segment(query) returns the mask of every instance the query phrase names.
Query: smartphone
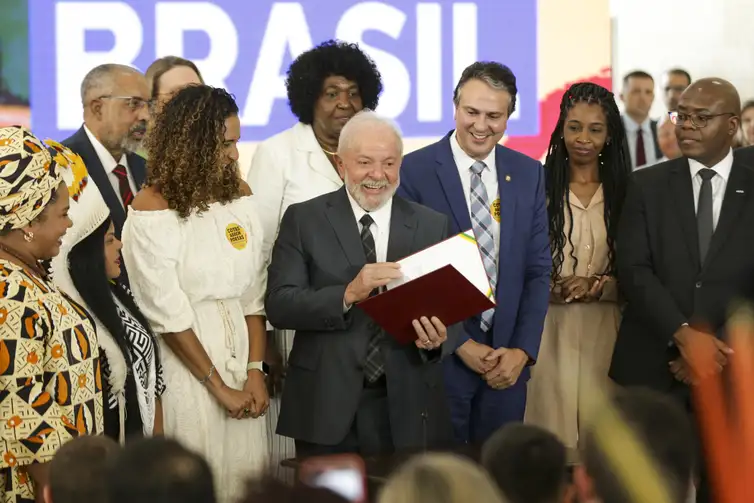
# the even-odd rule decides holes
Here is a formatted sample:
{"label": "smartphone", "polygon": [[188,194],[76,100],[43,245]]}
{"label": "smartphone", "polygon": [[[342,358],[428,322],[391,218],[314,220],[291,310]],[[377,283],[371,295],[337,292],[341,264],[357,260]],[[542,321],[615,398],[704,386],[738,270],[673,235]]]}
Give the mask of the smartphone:
{"label": "smartphone", "polygon": [[352,503],[367,503],[366,473],[363,460],[358,455],[335,455],[310,458],[303,461],[299,470],[299,477],[304,484],[314,487],[319,487],[329,489]]}

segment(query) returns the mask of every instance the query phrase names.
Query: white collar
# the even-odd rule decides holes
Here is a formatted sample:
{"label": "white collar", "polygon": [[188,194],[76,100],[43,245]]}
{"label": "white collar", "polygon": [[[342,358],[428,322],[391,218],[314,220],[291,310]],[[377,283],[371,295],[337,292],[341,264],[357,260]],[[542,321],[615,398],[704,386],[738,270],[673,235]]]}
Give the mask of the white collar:
{"label": "white collar", "polygon": [[84,123],[84,129],[105,171],[109,176],[118,164],[128,168],[127,156],[124,152],[119,161],[116,161],[110,153],[89,129]]}
{"label": "white collar", "polygon": [[355,217],[358,223],[365,214],[369,213],[376,225],[378,229],[385,230],[389,229],[390,220],[392,209],[392,197],[380,208],[372,212],[368,212],[361,207],[351,195],[346,187],[346,192]]}
{"label": "white collar", "polygon": [[650,125],[651,123],[651,119],[649,116],[640,124],[635,121],[629,116],[626,114],[623,115],[624,120],[624,124],[628,132],[635,132],[640,129],[648,133],[651,129]]}
{"label": "white collar", "polygon": [[707,168],[713,170],[727,182],[729,178],[733,162],[732,148],[725,157],[719,162],[716,165],[708,167],[697,161],[692,159],[688,159],[690,171],[692,179],[698,174],[700,170]]}
{"label": "white collar", "polygon": [[[457,139],[456,131],[454,131],[450,139],[450,144],[454,159],[459,169],[470,170],[471,168],[477,160],[470,157],[461,147]],[[496,145],[482,162],[486,165],[486,169],[492,170],[496,169],[495,158]]]}

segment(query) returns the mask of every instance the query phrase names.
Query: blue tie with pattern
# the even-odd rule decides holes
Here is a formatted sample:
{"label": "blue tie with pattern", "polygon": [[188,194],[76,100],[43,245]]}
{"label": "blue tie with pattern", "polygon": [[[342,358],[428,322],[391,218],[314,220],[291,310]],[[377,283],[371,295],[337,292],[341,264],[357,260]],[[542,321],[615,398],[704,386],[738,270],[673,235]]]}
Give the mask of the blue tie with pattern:
{"label": "blue tie with pattern", "polygon": [[[496,287],[497,271],[496,261],[494,253],[494,240],[492,232],[493,223],[487,191],[481,176],[482,172],[486,166],[483,162],[477,161],[471,167],[470,202],[470,211],[473,231],[481,254],[483,264],[488,277],[493,295]],[[493,325],[494,307],[482,313],[481,320],[481,328],[485,333]]]}

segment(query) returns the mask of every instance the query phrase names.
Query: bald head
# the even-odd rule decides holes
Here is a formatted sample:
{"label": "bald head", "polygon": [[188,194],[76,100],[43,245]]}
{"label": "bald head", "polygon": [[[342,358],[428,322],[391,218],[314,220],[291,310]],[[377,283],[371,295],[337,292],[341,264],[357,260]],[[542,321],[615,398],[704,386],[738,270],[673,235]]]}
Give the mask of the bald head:
{"label": "bald head", "polygon": [[737,113],[741,108],[741,104],[740,97],[736,88],[729,82],[720,78],[712,77],[700,79],[692,83],[682,94],[681,98],[696,95],[702,95],[710,97],[712,101],[719,102],[723,110]]}
{"label": "bald head", "polygon": [[736,88],[728,81],[718,78],[707,78],[694,81],[682,94],[678,103],[675,130],[680,148],[684,156],[697,161],[708,167],[713,167],[729,154],[733,140],[740,128],[740,99]]}

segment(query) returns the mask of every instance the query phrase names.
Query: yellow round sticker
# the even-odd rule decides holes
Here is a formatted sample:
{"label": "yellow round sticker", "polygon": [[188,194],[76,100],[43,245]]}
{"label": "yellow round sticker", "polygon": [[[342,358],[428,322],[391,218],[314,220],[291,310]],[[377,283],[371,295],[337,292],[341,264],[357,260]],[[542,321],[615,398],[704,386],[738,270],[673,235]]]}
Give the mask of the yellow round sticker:
{"label": "yellow round sticker", "polygon": [[239,250],[244,249],[247,245],[248,240],[247,235],[245,229],[238,224],[234,223],[230,223],[226,228],[226,237],[233,247]]}
{"label": "yellow round sticker", "polygon": [[490,211],[492,216],[498,223],[501,221],[500,208],[500,200],[498,197],[492,204],[490,208]]}

